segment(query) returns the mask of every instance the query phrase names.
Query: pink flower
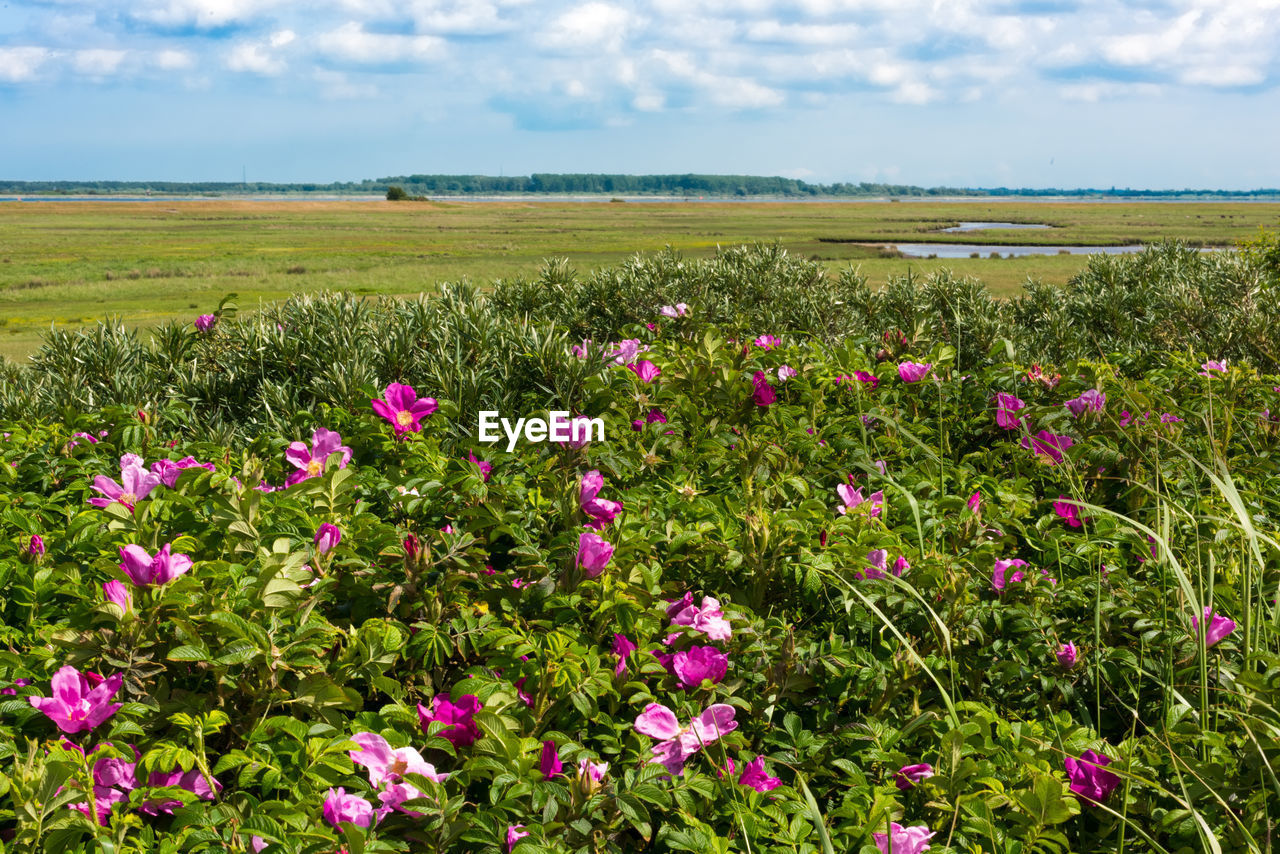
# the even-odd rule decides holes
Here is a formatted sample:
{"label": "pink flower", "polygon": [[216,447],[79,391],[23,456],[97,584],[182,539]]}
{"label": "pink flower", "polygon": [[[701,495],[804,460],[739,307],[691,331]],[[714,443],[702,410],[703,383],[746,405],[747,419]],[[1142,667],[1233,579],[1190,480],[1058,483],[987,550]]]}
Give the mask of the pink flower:
{"label": "pink flower", "polygon": [[[570,419],[568,431],[570,437],[565,443],[575,449],[581,449],[592,441],[592,419],[584,414]],[[560,441],[558,438],[552,441]]]}
{"label": "pink flower", "polygon": [[1043,456],[1050,465],[1056,465],[1063,461],[1063,451],[1071,447],[1075,441],[1066,435],[1056,435],[1044,430],[1040,430],[1035,437],[1024,437],[1021,442],[1021,447],[1033,450],[1037,456]]}
{"label": "pink flower", "polygon": [[981,501],[981,496],[980,491],[975,491],[966,502],[968,509],[975,514],[980,511]]}
{"label": "pink flower", "polygon": [[486,483],[489,481],[493,467],[492,463],[477,458],[473,453],[469,452],[468,457],[469,461],[478,467],[482,476],[482,481]]}
{"label": "pink flower", "polygon": [[[1026,577],[1020,568],[1028,566],[1027,562],[1019,559],[995,560],[992,585],[996,591],[1003,591],[1009,583],[1020,582]],[[1015,570],[1011,576],[1006,577],[1006,573],[1011,569]]]}
{"label": "pink flower", "polygon": [[559,757],[556,743],[552,740],[543,740],[540,760],[540,770],[546,780],[550,780],[562,773],[563,765]]}
{"label": "pink flower", "polygon": [[675,715],[671,710],[661,704],[649,704],[637,718],[634,724],[636,731],[662,741],[651,748],[654,758],[649,762],[664,765],[672,775],[681,776],[685,762],[701,749],[737,728],[734,707],[726,704],[715,704],[708,707],[685,728],[681,728]]}
{"label": "pink flower", "polygon": [[660,310],[660,314],[665,317],[674,318],[685,316],[688,312],[688,306],[684,303],[678,303],[674,306],[663,306]]}
{"label": "pink flower", "polygon": [[[197,768],[184,772],[179,766],[168,772],[153,771],[148,778],[147,785],[152,788],[179,788],[187,790],[203,800],[214,800],[216,792],[221,792],[222,786],[217,780],[213,781],[215,789],[211,789],[203,774]],[[159,797],[146,800],[138,811],[147,815],[172,814],[173,809],[182,805],[182,801],[170,798]]]}
{"label": "pink flower", "polygon": [[261,837],[252,834],[250,841],[251,846],[255,854],[259,854],[267,847],[269,843]]}
{"label": "pink flower", "polygon": [[686,651],[678,651],[673,655],[672,669],[685,691],[700,687],[705,679],[714,684],[722,681],[727,672],[728,658],[722,651],[710,646],[695,646]]}
{"label": "pink flower", "polygon": [[29,686],[33,683],[29,680],[24,678],[16,678],[12,683],[10,687],[0,689],[0,695],[16,695],[16,688]]}
{"label": "pink flower", "polygon": [[138,545],[131,545],[118,549],[122,562],[119,566],[135,586],[142,587],[167,584],[190,570],[192,566],[191,558],[184,554],[170,554],[171,544],[165,544],[154,558]]}
{"label": "pink flower", "polygon": [[166,487],[172,488],[176,487],[177,480],[181,472],[186,469],[199,467],[211,472],[216,471],[216,466],[211,463],[200,463],[190,456],[188,456],[177,461],[166,459],[160,459],[153,463],[150,468],[151,473],[157,476]]}
{"label": "pink flower", "polygon": [[890,825],[890,834],[873,832],[873,839],[881,854],[920,854],[930,848],[929,841],[936,832],[930,832],[927,826],[919,826],[905,827],[893,821]]}
{"label": "pink flower", "polygon": [[589,518],[588,527],[599,530],[613,521],[623,508],[621,503],[606,500],[598,497],[598,493],[603,487],[603,477],[598,470],[592,470],[583,475],[580,481],[579,501],[582,510]]}
{"label": "pink flower", "polygon": [[860,370],[856,370],[854,376],[859,383],[869,386],[870,390],[875,390],[879,384],[879,378],[873,374]]}
{"label": "pink flower", "polygon": [[585,532],[579,535],[578,551],[575,561],[575,566],[581,567],[588,578],[594,578],[601,574],[611,559],[615,547],[593,532]]}
{"label": "pink flower", "polygon": [[[1213,646],[1234,631],[1237,626],[1236,622],[1226,617],[1211,611],[1211,606],[1204,606],[1204,618],[1208,624],[1205,633],[1205,647]],[[1192,616],[1193,626],[1199,629],[1199,620],[1196,616]]]}
{"label": "pink flower", "polygon": [[445,694],[441,693],[434,696],[430,712],[424,705],[418,704],[418,714],[421,727],[425,734],[430,723],[439,722],[449,725],[437,734],[444,738],[456,747],[464,747],[473,744],[480,736],[480,729],[473,719],[474,714],[480,711],[483,707],[477,697],[469,694],[460,696],[456,704]]}
{"label": "pink flower", "polygon": [[1096,389],[1088,389],[1077,398],[1066,401],[1064,404],[1076,418],[1087,412],[1100,412],[1104,410],[1106,399],[1105,394]]}
{"label": "pink flower", "polygon": [[1218,361],[1214,360],[1210,360],[1201,365],[1202,370],[1199,375],[1208,377],[1211,376],[1211,372],[1221,373],[1225,374],[1227,371],[1227,365],[1226,360]]}
{"label": "pink flower", "polygon": [[589,779],[597,783],[602,782],[607,774],[609,766],[609,763],[595,763],[587,758],[579,759],[578,766],[578,774],[580,778]]}
{"label": "pink flower", "polygon": [[777,377],[780,382],[784,382],[797,375],[797,371],[789,366],[785,364],[777,368]]}
{"label": "pink flower", "polygon": [[772,790],[780,786],[782,782],[779,778],[769,776],[764,769],[764,759],[761,755],[745,764],[742,774],[738,778],[738,784],[755,790],[762,793]]}
{"label": "pink flower", "polygon": [[895,785],[900,790],[908,790],[925,779],[934,776],[934,767],[926,762],[904,766],[895,774]]}
{"label": "pink flower", "polygon": [[1069,642],[1060,646],[1055,654],[1058,662],[1064,669],[1071,669],[1077,663],[1077,650],[1074,643]]}
{"label": "pink flower", "polygon": [[320,427],[313,432],[311,449],[301,441],[292,442],[286,450],[285,457],[297,470],[286,478],[286,485],[290,486],[323,473],[329,457],[336,453],[342,453],[337,467],[345,468],[349,462],[353,451],[348,447],[341,444],[341,435]]}
{"label": "pink flower", "polygon": [[194,322],[194,326],[197,331],[201,333],[208,333],[216,324],[218,319],[216,315],[212,314],[204,314],[198,316]]}
{"label": "pink flower", "polygon": [[867,559],[871,565],[862,570],[855,571],[855,577],[871,580],[886,578],[888,550],[878,549],[868,553]]}
{"label": "pink flower", "polygon": [[618,658],[615,668],[615,675],[620,676],[626,669],[626,660],[638,647],[622,634],[615,633],[612,651]]}
{"label": "pink flower", "polygon": [[1059,495],[1060,500],[1053,503],[1053,508],[1056,515],[1064,520],[1069,527],[1082,527],[1082,521],[1077,508],[1074,504],[1069,502],[1069,497],[1064,495]]}
{"label": "pink flower", "polygon": [[[89,804],[85,802],[70,804],[70,808],[75,809],[104,827],[108,824],[111,811],[116,804],[128,801],[128,792],[138,787],[135,772],[136,765],[124,759],[114,758],[99,758],[92,768],[94,806],[91,814]],[[64,746],[74,747],[64,740]],[[97,751],[96,746],[89,755]]]}
{"label": "pink flower", "polygon": [[106,600],[118,606],[126,615],[131,612],[133,603],[131,591],[121,582],[113,579],[103,584],[103,590]]}
{"label": "pink flower", "polygon": [[27,552],[29,556],[37,558],[43,556],[46,552],[45,544],[41,536],[37,535],[31,535],[29,542]]}
{"label": "pink flower", "polygon": [[334,525],[330,523],[322,523],[315,533],[313,542],[318,553],[322,555],[326,554],[339,544],[342,538],[341,531]]}
{"label": "pink flower", "polygon": [[610,346],[612,348],[606,353],[605,358],[612,358],[615,364],[629,364],[634,362],[638,353],[649,350],[648,346],[641,346],[639,339],[627,339]]}
{"label": "pink flower", "polygon": [[837,492],[843,504],[837,506],[837,512],[844,516],[851,511],[858,515],[865,515],[869,518],[875,518],[881,515],[883,508],[883,491],[877,491],[864,499],[862,487],[855,489],[849,484],[842,484],[837,487]]}
{"label": "pink flower", "polygon": [[347,794],[344,788],[329,789],[323,805],[323,817],[333,827],[340,830],[342,822],[348,822],[363,828],[368,828],[373,820],[373,807],[366,799],[354,794]]}
{"label": "pink flower", "polygon": [[753,399],[757,406],[766,407],[776,402],[777,395],[774,389],[768,381],[767,376],[764,371],[756,371],[753,376],[752,380],[754,388]]}
{"label": "pink flower", "polygon": [[915,383],[920,381],[926,377],[932,368],[932,363],[915,363],[910,361],[901,363],[897,367],[898,375],[903,382],[910,383]]}
{"label": "pink flower", "polygon": [[995,400],[997,405],[996,418],[997,425],[1003,429],[1012,430],[1019,428],[1022,423],[1021,419],[1012,413],[1025,408],[1025,402],[1010,393],[998,393]]}
{"label": "pink flower", "polygon": [[507,830],[506,839],[508,848],[508,852],[512,851],[518,841],[522,838],[529,836],[529,832],[524,830],[525,825],[519,824],[517,825],[510,825]]}
{"label": "pink flower", "polygon": [[633,372],[642,382],[651,383],[661,374],[661,370],[651,362],[647,360],[643,360],[637,363],[627,365],[627,368]]}
{"label": "pink flower", "polygon": [[768,351],[780,346],[781,342],[778,338],[772,335],[766,334],[758,337],[752,342],[754,345]]}
{"label": "pink flower", "polygon": [[1100,802],[1105,801],[1120,782],[1121,778],[1112,772],[1105,770],[1105,766],[1112,762],[1111,758],[1087,749],[1080,758],[1066,757],[1064,763],[1070,782],[1070,790],[1087,801]]}
{"label": "pink flower", "polygon": [[437,782],[443,782],[447,777],[447,773],[438,773],[433,765],[425,761],[419,752],[412,747],[392,748],[383,736],[367,732],[354,735],[351,740],[359,746],[358,750],[348,751],[353,763],[366,767],[371,785],[376,789],[384,783],[400,783],[406,774],[417,774]]}
{"label": "pink flower", "polygon": [[391,382],[385,389],[383,398],[371,400],[371,405],[374,412],[392,424],[395,435],[401,435],[407,432],[421,432],[421,419],[434,413],[438,407],[438,402],[433,398],[427,397],[419,399],[411,386]]}
{"label": "pink flower", "polygon": [[686,593],[684,597],[668,606],[667,613],[673,625],[681,625],[688,626],[707,635],[711,640],[726,641],[732,637],[731,624],[724,618],[719,602],[711,597],[703,597],[700,607],[692,605],[692,593]]}
{"label": "pink flower", "polygon": [[121,458],[121,483],[117,484],[114,480],[102,475],[96,476],[92,488],[106,497],[90,498],[89,503],[100,508],[104,508],[116,501],[132,511],[137,502],[148,496],[153,489],[160,485],[161,481],[158,476],[147,471],[142,466],[140,457],[130,454]]}

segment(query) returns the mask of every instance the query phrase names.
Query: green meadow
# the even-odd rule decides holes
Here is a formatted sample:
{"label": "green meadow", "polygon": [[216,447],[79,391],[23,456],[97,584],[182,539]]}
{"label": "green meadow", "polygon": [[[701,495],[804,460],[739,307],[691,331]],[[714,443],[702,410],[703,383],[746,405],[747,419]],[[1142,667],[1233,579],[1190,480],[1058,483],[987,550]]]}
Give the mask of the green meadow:
{"label": "green meadow", "polygon": [[[1023,258],[905,259],[885,256],[881,243],[912,242],[1071,245],[1119,245],[1176,239],[1200,246],[1230,246],[1280,222],[1280,204],[1238,203],[937,202],[795,203],[620,203],[603,200],[598,203],[534,202],[295,202],[253,201],[0,203],[0,354],[17,359],[32,352],[49,326],[75,327],[112,314],[139,328],[212,310],[224,294],[235,291],[244,310],[300,292],[343,290],[358,294],[413,295],[447,281],[535,278],[545,259],[564,256],[581,273],[670,245],[691,258],[710,256],[718,246],[777,241],[790,252],[819,261],[832,271],[858,266],[876,286],[892,277],[944,268],[981,279],[994,294],[1015,294],[1028,279],[1062,284],[1086,265],[1085,256],[1052,255]],[[939,230],[963,221],[1045,222],[1051,229],[942,234]]]}

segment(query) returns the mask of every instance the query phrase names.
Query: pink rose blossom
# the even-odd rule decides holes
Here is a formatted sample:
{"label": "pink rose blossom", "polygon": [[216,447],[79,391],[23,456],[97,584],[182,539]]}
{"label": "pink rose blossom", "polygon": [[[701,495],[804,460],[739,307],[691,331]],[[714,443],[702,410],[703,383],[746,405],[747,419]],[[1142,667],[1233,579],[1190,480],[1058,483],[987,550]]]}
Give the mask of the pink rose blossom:
{"label": "pink rose blossom", "polygon": [[394,433],[398,436],[408,432],[420,432],[422,419],[434,413],[438,407],[438,402],[433,398],[427,397],[419,399],[411,386],[392,382],[385,388],[383,398],[371,400],[371,405],[374,412],[392,424]]}

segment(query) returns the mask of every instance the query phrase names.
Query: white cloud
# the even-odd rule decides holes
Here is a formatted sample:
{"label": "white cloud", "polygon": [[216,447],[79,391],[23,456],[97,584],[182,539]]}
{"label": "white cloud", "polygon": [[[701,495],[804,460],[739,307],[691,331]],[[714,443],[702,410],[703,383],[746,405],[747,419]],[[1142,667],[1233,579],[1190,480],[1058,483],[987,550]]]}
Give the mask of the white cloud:
{"label": "white cloud", "polygon": [[539,42],[547,47],[567,52],[575,52],[620,51],[628,32],[638,24],[631,14],[621,7],[602,2],[589,2],[573,8],[559,16],[539,38]]}
{"label": "white cloud", "polygon": [[165,49],[154,53],[151,58],[151,64],[162,70],[171,71],[183,70],[193,67],[195,63],[194,57],[188,52],[179,50]]}
{"label": "white cloud", "polygon": [[231,71],[253,73],[270,76],[278,75],[284,72],[287,66],[283,59],[272,54],[263,43],[246,42],[234,46],[226,58],[226,67]]}
{"label": "white cloud", "polygon": [[1066,100],[1092,103],[1104,100],[1123,98],[1149,98],[1158,96],[1162,90],[1160,86],[1149,83],[1120,83],[1108,81],[1093,81],[1062,86],[1059,90],[1060,96]]}
{"label": "white cloud", "polygon": [[1261,84],[1265,79],[1265,75],[1261,69],[1246,65],[1224,65],[1220,66],[1206,66],[1188,69],[1179,76],[1182,82],[1193,85],[1205,85],[1213,87],[1234,87]]}
{"label": "white cloud", "polygon": [[189,26],[201,29],[214,29],[255,20],[282,5],[283,0],[144,0],[144,2],[125,4],[125,10],[130,17],[164,27],[178,27]]}
{"label": "white cloud", "polygon": [[359,22],[349,22],[337,28],[316,36],[314,40],[316,50],[322,55],[338,60],[359,64],[385,64],[439,59],[445,52],[445,41],[437,36],[391,34],[367,32]]}
{"label": "white cloud", "polygon": [[285,29],[272,33],[268,41],[271,47],[276,48],[282,47],[292,43],[296,38],[296,34],[291,30]]}
{"label": "white cloud", "polygon": [[40,69],[53,55],[46,47],[22,46],[20,47],[0,47],[0,83],[14,83],[27,82],[35,79]]}
{"label": "white cloud", "polygon": [[78,73],[86,75],[100,77],[114,74],[119,68],[128,53],[123,50],[97,49],[77,50],[72,56],[72,68]]}

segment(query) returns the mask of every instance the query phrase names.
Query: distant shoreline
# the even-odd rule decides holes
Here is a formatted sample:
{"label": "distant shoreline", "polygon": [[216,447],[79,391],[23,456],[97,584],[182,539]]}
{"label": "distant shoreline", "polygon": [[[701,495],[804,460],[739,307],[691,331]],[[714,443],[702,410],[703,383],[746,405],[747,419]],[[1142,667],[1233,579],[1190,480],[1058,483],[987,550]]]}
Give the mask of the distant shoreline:
{"label": "distant shoreline", "polygon": [[112,193],[0,193],[0,203],[81,202],[125,203],[173,202],[383,202],[407,207],[424,203],[495,203],[508,202],[661,204],[665,203],[738,204],[766,203],[773,204],[932,203],[1090,203],[1115,204],[1154,203],[1280,203],[1280,193],[1243,195],[1220,194],[1122,195],[1116,194],[1010,195],[900,196],[828,196],[806,197],[784,196],[636,196],[607,194],[484,194],[430,195],[415,201],[387,202],[383,194],[358,193],[344,194],[299,191],[286,193],[156,193],[141,195],[136,192]]}

